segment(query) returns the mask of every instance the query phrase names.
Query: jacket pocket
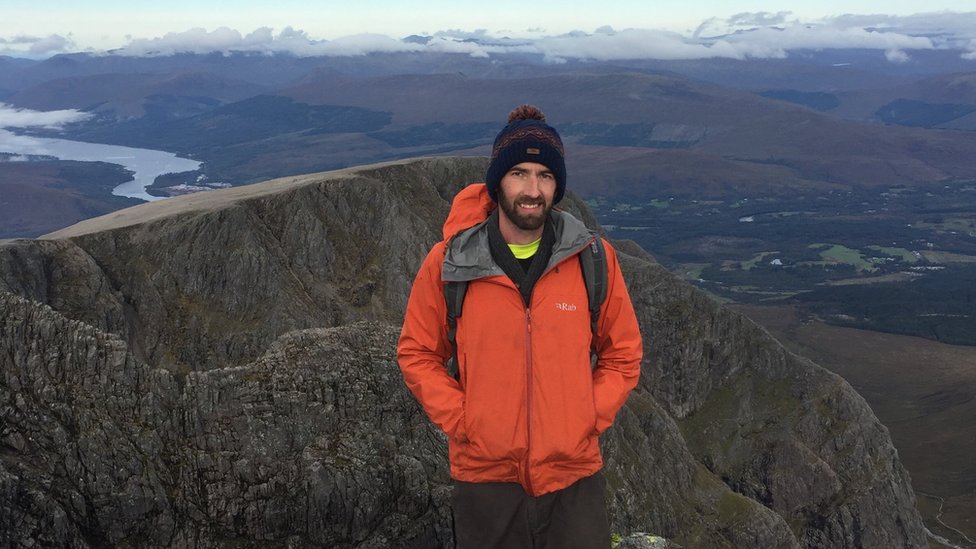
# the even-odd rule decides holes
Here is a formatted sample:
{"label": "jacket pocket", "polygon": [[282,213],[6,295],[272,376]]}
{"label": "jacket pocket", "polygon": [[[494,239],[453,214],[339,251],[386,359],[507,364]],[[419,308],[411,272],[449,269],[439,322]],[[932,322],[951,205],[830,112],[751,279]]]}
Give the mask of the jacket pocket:
{"label": "jacket pocket", "polygon": [[[579,359],[573,363],[566,362],[562,363],[561,377],[558,385],[540,389],[540,398],[535,399],[540,403],[535,410],[541,436],[533,438],[533,453],[541,460],[547,462],[558,462],[563,461],[574,462],[592,453],[592,446],[597,436],[597,418],[591,371],[587,362]],[[542,399],[541,394],[549,395]]]}
{"label": "jacket pocket", "polygon": [[[525,449],[527,444],[526,425],[525,387],[517,383],[506,383],[486,382],[484,372],[476,372],[470,371],[465,389],[464,426],[471,452],[484,460],[495,461],[512,458]],[[491,364],[479,363],[475,368],[492,368]],[[494,376],[500,372],[492,371],[487,375]]]}
{"label": "jacket pocket", "polygon": [[524,445],[520,422],[513,419],[511,414],[496,410],[486,410],[476,404],[472,407],[469,401],[464,418],[467,435],[467,439],[472,451],[481,459],[491,461],[507,459],[518,453]]}

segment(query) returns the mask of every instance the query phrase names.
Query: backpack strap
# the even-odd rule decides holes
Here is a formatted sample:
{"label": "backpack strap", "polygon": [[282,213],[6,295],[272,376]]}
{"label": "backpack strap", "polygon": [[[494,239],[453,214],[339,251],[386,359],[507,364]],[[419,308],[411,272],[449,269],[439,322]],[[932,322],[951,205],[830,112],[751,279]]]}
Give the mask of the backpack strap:
{"label": "backpack strap", "polygon": [[587,291],[591,325],[591,349],[596,347],[597,326],[599,319],[601,306],[606,298],[608,290],[608,269],[603,240],[596,234],[587,247],[578,255]]}
{"label": "backpack strap", "polygon": [[447,366],[448,371],[456,380],[459,376],[459,371],[457,353],[456,333],[457,329],[457,318],[461,316],[463,303],[468,283],[467,281],[449,281],[444,283],[444,288],[445,300],[447,311],[447,318],[448,338],[452,346],[452,359]]}

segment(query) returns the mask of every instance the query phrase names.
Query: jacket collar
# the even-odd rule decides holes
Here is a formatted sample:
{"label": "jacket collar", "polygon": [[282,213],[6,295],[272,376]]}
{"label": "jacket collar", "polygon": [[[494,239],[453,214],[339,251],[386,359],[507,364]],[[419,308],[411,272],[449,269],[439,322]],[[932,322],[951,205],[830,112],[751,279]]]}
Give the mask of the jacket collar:
{"label": "jacket collar", "polygon": [[[476,225],[458,233],[448,242],[442,269],[442,281],[467,281],[485,277],[505,274],[502,268],[496,263],[491,254],[487,226],[489,220],[485,219]],[[568,213],[554,209],[550,214],[550,221],[554,230],[555,240],[550,258],[544,272],[546,272],[562,261],[576,254],[590,243],[595,236],[583,223]],[[455,214],[452,206],[452,214],[449,219]],[[455,208],[459,202],[455,199]]]}

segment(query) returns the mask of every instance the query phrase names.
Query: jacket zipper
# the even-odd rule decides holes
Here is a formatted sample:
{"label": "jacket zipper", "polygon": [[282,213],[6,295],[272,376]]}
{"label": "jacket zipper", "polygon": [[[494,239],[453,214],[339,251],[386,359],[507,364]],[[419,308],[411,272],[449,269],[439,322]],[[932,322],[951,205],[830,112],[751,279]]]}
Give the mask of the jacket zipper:
{"label": "jacket zipper", "polygon": [[526,488],[530,495],[534,495],[530,466],[530,460],[532,444],[532,408],[533,404],[532,393],[532,375],[533,371],[532,350],[532,328],[531,309],[527,306],[526,311],[526,373],[527,377],[526,388],[527,392],[526,405],[526,425],[527,441],[526,446],[525,469]]}

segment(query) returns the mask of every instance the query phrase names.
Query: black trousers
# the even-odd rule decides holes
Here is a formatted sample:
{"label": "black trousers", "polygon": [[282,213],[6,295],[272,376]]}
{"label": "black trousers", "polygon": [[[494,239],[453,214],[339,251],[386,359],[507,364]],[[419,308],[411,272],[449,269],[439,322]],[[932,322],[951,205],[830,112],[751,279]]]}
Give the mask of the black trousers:
{"label": "black trousers", "polygon": [[609,549],[611,540],[606,508],[606,483],[602,473],[598,472],[561,490],[536,497],[529,496],[518,483],[472,483],[455,481],[453,491],[454,530],[457,549]]}

